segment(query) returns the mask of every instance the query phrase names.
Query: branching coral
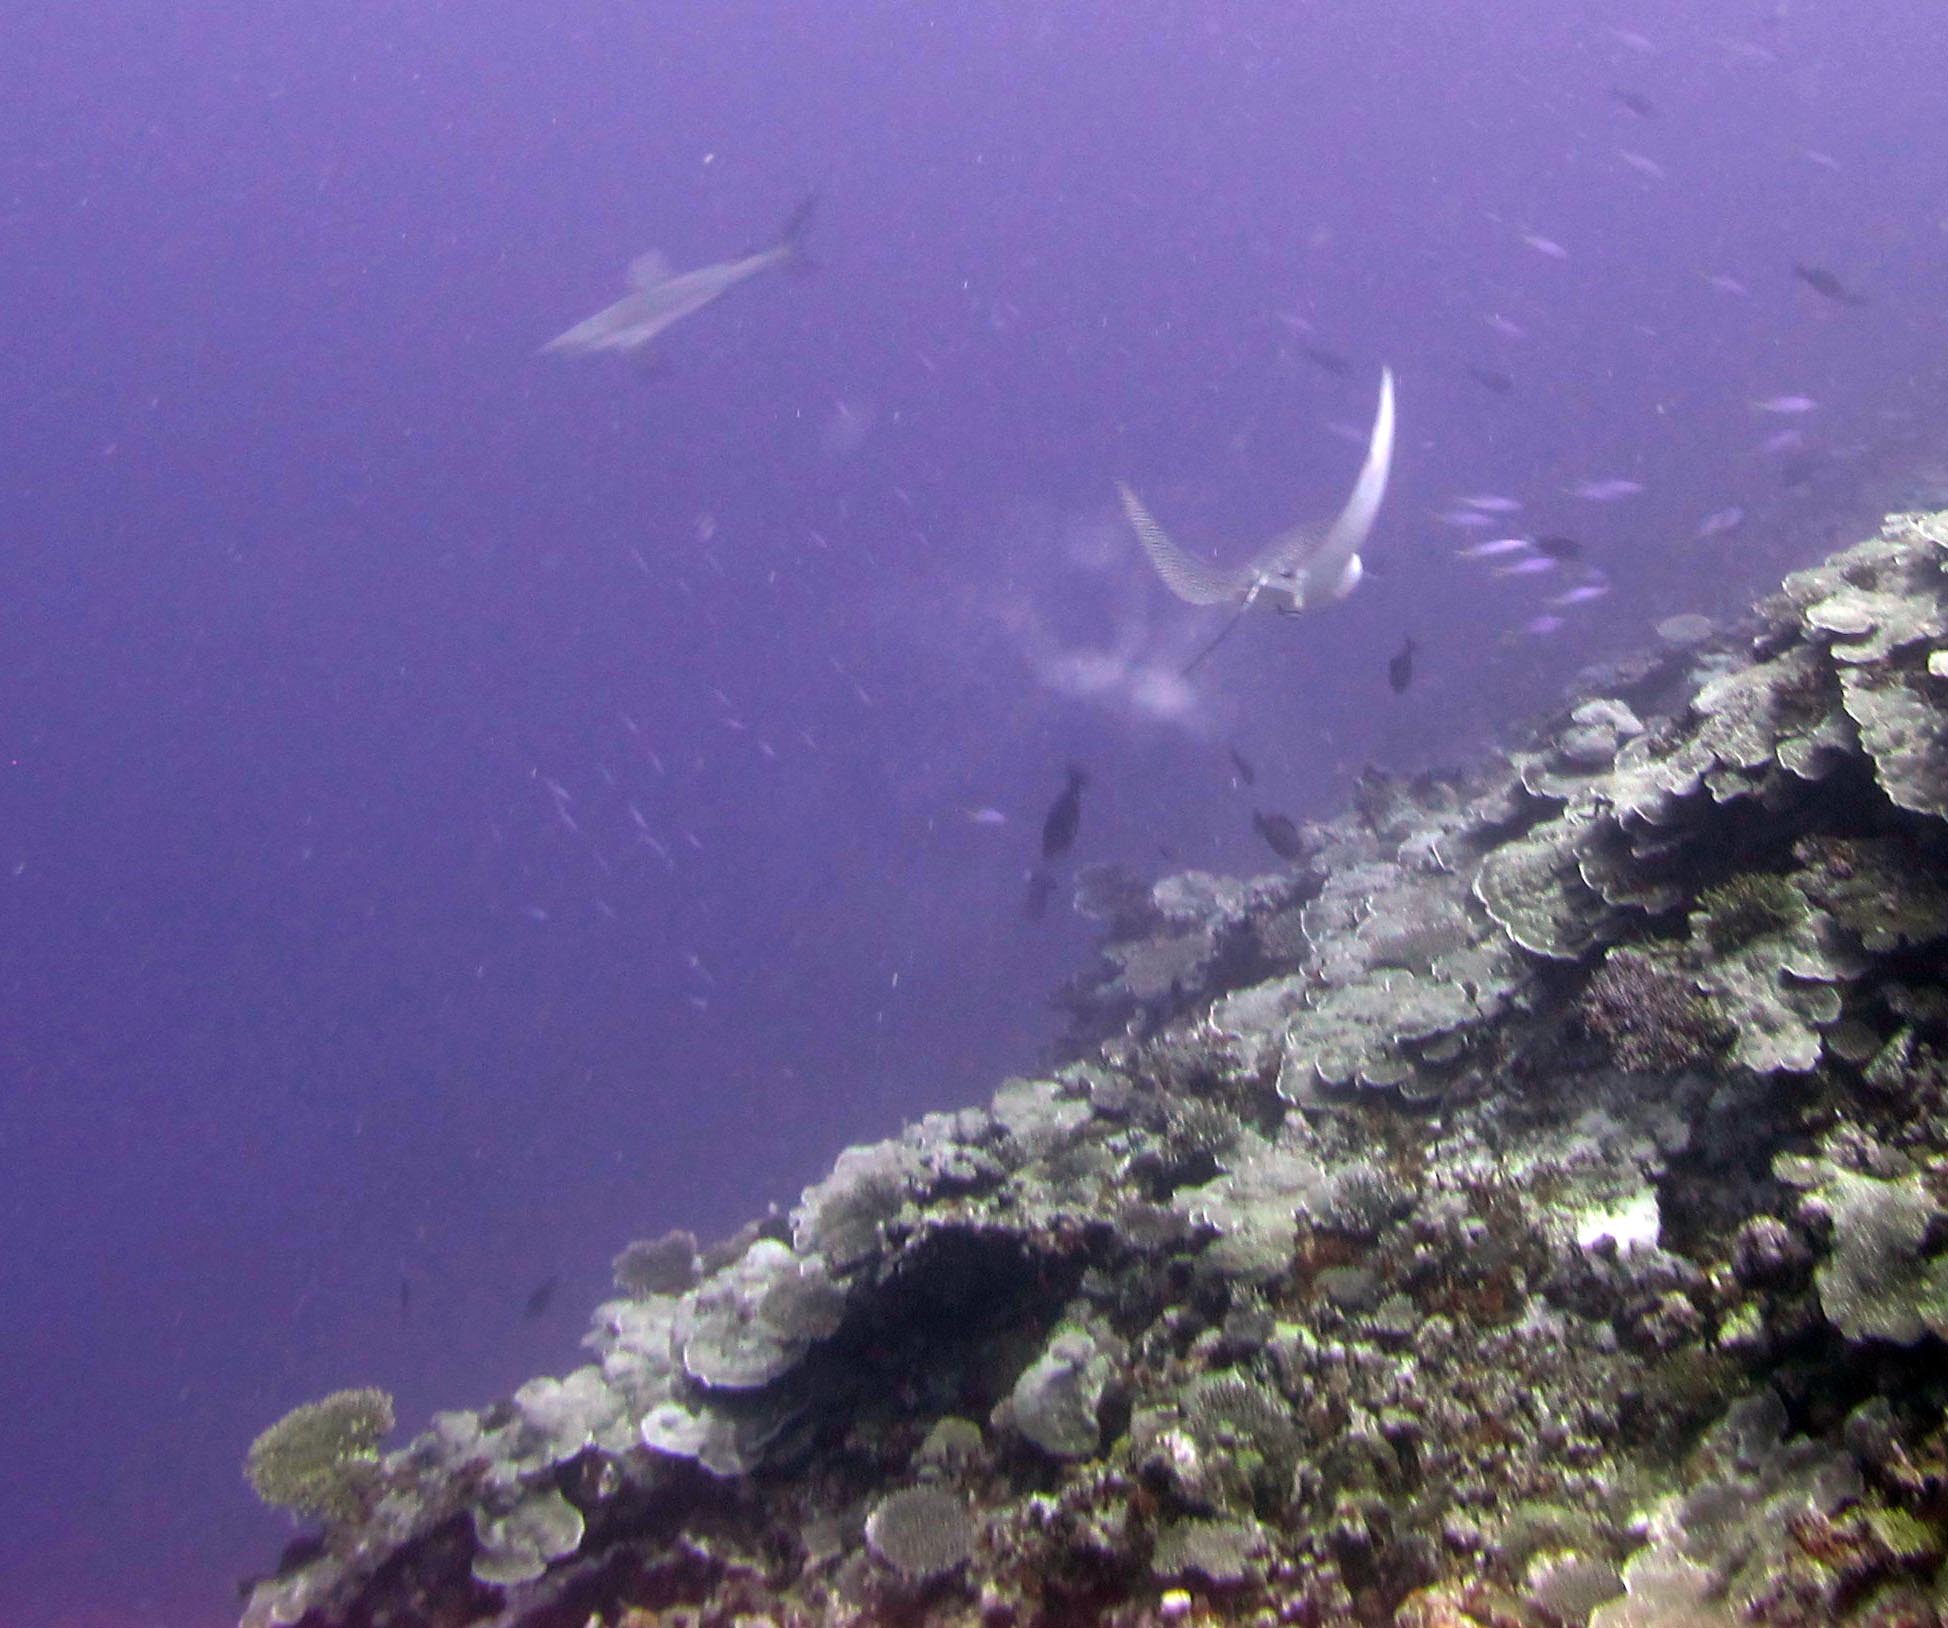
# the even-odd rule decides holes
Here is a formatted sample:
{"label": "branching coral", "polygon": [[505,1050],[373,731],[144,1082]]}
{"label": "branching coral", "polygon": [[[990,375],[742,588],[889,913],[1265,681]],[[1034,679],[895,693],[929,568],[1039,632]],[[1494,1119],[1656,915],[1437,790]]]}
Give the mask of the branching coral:
{"label": "branching coral", "polygon": [[1686,979],[1659,966],[1649,955],[1627,949],[1614,951],[1592,977],[1574,1008],[1581,1024],[1591,1034],[1605,1042],[1618,1066],[1631,1074],[1672,1072],[1701,1062],[1715,1049],[1723,1031],[1702,997]]}

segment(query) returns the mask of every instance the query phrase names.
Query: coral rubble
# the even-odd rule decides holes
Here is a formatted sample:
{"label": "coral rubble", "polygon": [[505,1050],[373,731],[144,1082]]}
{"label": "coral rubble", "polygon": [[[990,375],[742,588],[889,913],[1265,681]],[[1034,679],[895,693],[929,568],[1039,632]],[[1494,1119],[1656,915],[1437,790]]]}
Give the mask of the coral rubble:
{"label": "coral rubble", "polygon": [[1688,621],[1644,662],[1609,669],[1505,758],[1465,776],[1365,777],[1346,816],[1307,828],[1290,869],[1252,881],[1086,875],[1086,904],[1109,931],[1102,967],[1069,989],[1070,1060],[840,1159],[792,1212],[704,1250],[683,1234],[624,1251],[580,1368],[478,1412],[451,1413],[383,1459],[360,1436],[322,1470],[268,1433],[252,1456],[259,1488],[324,1524],[250,1593],[244,1628],[638,1628],[724,1625],[1292,1623],[1307,1628],[1871,1628],[1941,1623],[1948,1600],[1948,981],[1948,516],[1906,515],[1770,596],[1743,630]]}

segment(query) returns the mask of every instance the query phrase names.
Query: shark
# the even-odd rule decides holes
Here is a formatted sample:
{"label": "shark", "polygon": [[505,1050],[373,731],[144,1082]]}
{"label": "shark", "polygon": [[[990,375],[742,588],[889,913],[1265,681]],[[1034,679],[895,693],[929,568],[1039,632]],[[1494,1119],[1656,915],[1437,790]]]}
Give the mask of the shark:
{"label": "shark", "polygon": [[624,297],[580,322],[542,346],[541,351],[583,354],[605,351],[633,352],[649,344],[672,325],[706,307],[737,286],[770,269],[787,269],[804,264],[803,238],[817,200],[815,195],[798,205],[772,244],[740,257],[677,273],[662,254],[652,250],[635,259],[626,272],[630,290]]}
{"label": "shark", "polygon": [[1193,557],[1170,538],[1128,484],[1117,483],[1123,510],[1148,560],[1168,590],[1180,600],[1196,606],[1232,605],[1236,615],[1185,671],[1190,671],[1228,634],[1244,612],[1262,604],[1289,616],[1344,601],[1358,585],[1364,572],[1359,552],[1372,531],[1388,483],[1395,435],[1394,385],[1390,369],[1383,368],[1378,405],[1362,465],[1350,497],[1331,525],[1301,524],[1281,533],[1243,564],[1223,568]]}

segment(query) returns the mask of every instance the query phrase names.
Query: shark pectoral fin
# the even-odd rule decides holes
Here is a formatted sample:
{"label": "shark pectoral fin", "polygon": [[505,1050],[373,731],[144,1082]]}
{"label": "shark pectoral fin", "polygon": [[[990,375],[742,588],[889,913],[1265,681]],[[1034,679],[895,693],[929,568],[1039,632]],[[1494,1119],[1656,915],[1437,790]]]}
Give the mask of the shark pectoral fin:
{"label": "shark pectoral fin", "polygon": [[1369,536],[1384,497],[1389,474],[1395,434],[1394,392],[1391,371],[1383,368],[1380,397],[1366,455],[1352,493],[1318,549],[1305,563],[1306,605],[1329,603],[1345,598],[1357,585],[1363,572],[1357,554]]}
{"label": "shark pectoral fin", "polygon": [[674,274],[671,264],[663,253],[652,249],[636,257],[630,264],[627,274],[628,285],[638,290],[646,290],[670,279]]}
{"label": "shark pectoral fin", "polygon": [[1118,490],[1126,516],[1152,566],[1173,596],[1193,605],[1211,605],[1235,601],[1254,582],[1254,576],[1218,570],[1185,554],[1164,532],[1131,489],[1119,481]]}

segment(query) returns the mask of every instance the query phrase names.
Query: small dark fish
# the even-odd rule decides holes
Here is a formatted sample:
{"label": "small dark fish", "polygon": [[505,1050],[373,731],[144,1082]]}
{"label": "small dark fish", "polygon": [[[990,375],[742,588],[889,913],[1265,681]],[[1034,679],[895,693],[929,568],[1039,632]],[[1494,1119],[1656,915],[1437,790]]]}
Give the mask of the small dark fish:
{"label": "small dark fish", "polygon": [[398,1297],[399,1311],[402,1318],[410,1313],[412,1300],[412,1288],[410,1280],[402,1276],[399,1285]]}
{"label": "small dark fish", "polygon": [[1870,303],[1868,299],[1848,289],[1834,273],[1822,267],[1796,262],[1792,274],[1822,296],[1838,303],[1853,307],[1861,307]]}
{"label": "small dark fish", "polygon": [[1068,767],[1068,783],[1049,808],[1042,830],[1041,849],[1043,860],[1052,860],[1066,854],[1073,845],[1079,825],[1081,795],[1088,782],[1087,772],[1073,764]]}
{"label": "small dark fish", "polygon": [[1254,786],[1256,778],[1255,768],[1243,755],[1235,745],[1228,747],[1228,753],[1239,780],[1246,786]]}
{"label": "small dark fish", "polygon": [[1395,694],[1402,694],[1409,688],[1413,679],[1413,659],[1418,646],[1411,637],[1406,637],[1400,651],[1389,660],[1387,671],[1389,685]]}
{"label": "small dark fish", "polygon": [[1481,367],[1469,366],[1466,371],[1475,382],[1491,392],[1500,395],[1511,395],[1515,388],[1515,380],[1505,372]]}
{"label": "small dark fish", "polygon": [[1301,344],[1300,349],[1307,359],[1326,372],[1341,377],[1349,376],[1353,368],[1351,359],[1342,354],[1328,348],[1310,344]]}
{"label": "small dark fish", "polygon": [[551,1275],[532,1291],[524,1303],[523,1315],[526,1320],[537,1320],[545,1314],[552,1303],[559,1284],[559,1278]]}
{"label": "small dark fish", "polygon": [[1044,918],[1055,887],[1055,878],[1049,871],[1037,869],[1030,876],[1024,902],[1024,915],[1030,922],[1039,922]]}
{"label": "small dark fish", "polygon": [[1613,86],[1609,94],[1619,103],[1641,118],[1649,119],[1658,116],[1658,108],[1651,100],[1640,93]]}
{"label": "small dark fish", "polygon": [[1529,545],[1534,551],[1560,562],[1572,561],[1581,558],[1582,546],[1576,539],[1561,535],[1547,535],[1534,538]]}
{"label": "small dark fish", "polygon": [[1290,818],[1282,814],[1253,811],[1252,823],[1255,830],[1279,857],[1289,861],[1298,861],[1305,855],[1306,845],[1298,828]]}

